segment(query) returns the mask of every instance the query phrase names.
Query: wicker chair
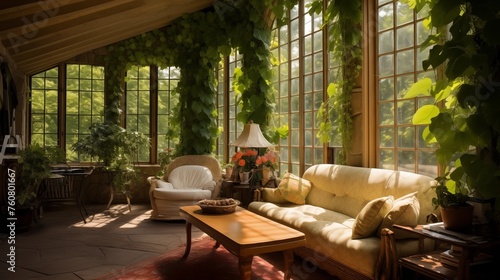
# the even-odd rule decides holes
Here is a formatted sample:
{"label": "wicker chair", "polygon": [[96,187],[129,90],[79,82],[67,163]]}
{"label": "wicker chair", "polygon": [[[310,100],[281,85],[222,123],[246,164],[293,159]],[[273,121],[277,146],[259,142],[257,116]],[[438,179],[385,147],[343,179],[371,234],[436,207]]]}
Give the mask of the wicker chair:
{"label": "wicker chair", "polygon": [[151,177],[147,179],[151,183],[149,194],[152,209],[151,218],[158,220],[180,220],[179,209],[180,206],[196,204],[199,200],[219,197],[222,180],[222,172],[218,160],[211,156],[205,155],[188,155],[175,158],[167,167],[164,174],[164,177],[160,179]]}

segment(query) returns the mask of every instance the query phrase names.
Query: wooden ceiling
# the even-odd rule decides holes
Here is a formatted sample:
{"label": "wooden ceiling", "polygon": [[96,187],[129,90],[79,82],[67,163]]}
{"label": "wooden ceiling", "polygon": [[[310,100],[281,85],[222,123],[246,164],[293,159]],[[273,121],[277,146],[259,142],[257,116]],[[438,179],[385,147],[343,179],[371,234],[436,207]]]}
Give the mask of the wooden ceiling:
{"label": "wooden ceiling", "polygon": [[43,0],[18,0],[14,1],[1,1],[0,6],[0,54],[5,53],[25,75],[30,75],[47,69],[83,53],[168,25],[171,21],[184,14],[201,10],[212,5],[213,0]]}

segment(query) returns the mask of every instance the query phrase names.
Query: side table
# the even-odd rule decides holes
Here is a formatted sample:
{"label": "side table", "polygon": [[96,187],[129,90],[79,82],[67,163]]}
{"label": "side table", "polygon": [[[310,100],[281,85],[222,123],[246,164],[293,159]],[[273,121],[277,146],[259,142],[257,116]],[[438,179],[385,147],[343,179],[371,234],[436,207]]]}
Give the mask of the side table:
{"label": "side table", "polygon": [[451,246],[461,248],[461,254],[458,260],[458,268],[454,269],[443,266],[441,262],[441,253],[445,250],[438,250],[433,252],[420,254],[402,258],[398,261],[401,266],[433,279],[475,279],[476,277],[472,272],[471,267],[471,263],[476,253],[486,250],[500,247],[500,240],[498,237],[498,229],[486,230],[477,228],[472,233],[461,233],[443,230],[440,230],[442,223],[427,225],[420,225],[413,227],[394,225],[394,227],[414,234],[420,238],[420,248],[422,248],[423,239],[428,238],[441,243],[445,243]]}

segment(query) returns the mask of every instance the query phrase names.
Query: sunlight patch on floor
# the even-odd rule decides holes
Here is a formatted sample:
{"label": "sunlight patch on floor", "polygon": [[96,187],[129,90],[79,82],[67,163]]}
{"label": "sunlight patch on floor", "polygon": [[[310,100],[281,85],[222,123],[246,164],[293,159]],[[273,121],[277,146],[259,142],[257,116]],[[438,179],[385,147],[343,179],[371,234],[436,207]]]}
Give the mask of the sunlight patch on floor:
{"label": "sunlight patch on floor", "polygon": [[119,226],[121,228],[134,228],[138,226],[142,221],[149,219],[152,210],[143,210],[145,209],[135,210],[129,211],[128,205],[122,205],[118,204],[116,205],[112,205],[110,209],[106,210],[101,213],[97,213],[90,216],[87,220],[87,224],[81,221],[72,225],[71,227],[88,228],[101,228],[110,224],[114,222],[118,219],[128,215],[132,214],[131,219],[124,221],[124,224]]}

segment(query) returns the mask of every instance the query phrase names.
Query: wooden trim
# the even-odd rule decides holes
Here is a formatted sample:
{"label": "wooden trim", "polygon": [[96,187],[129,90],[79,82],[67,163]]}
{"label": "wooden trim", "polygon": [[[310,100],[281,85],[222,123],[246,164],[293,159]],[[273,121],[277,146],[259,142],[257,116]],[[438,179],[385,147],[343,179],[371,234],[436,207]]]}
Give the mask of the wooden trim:
{"label": "wooden trim", "polygon": [[375,1],[367,0],[363,0],[363,29],[364,38],[363,49],[362,84],[362,98],[364,101],[362,107],[364,113],[362,130],[364,134],[363,156],[362,165],[366,167],[377,167],[378,156],[377,153],[378,142],[377,123],[378,116],[377,111],[377,98],[378,94],[377,77],[377,67],[378,63],[376,54],[378,49],[377,44],[377,7]]}

